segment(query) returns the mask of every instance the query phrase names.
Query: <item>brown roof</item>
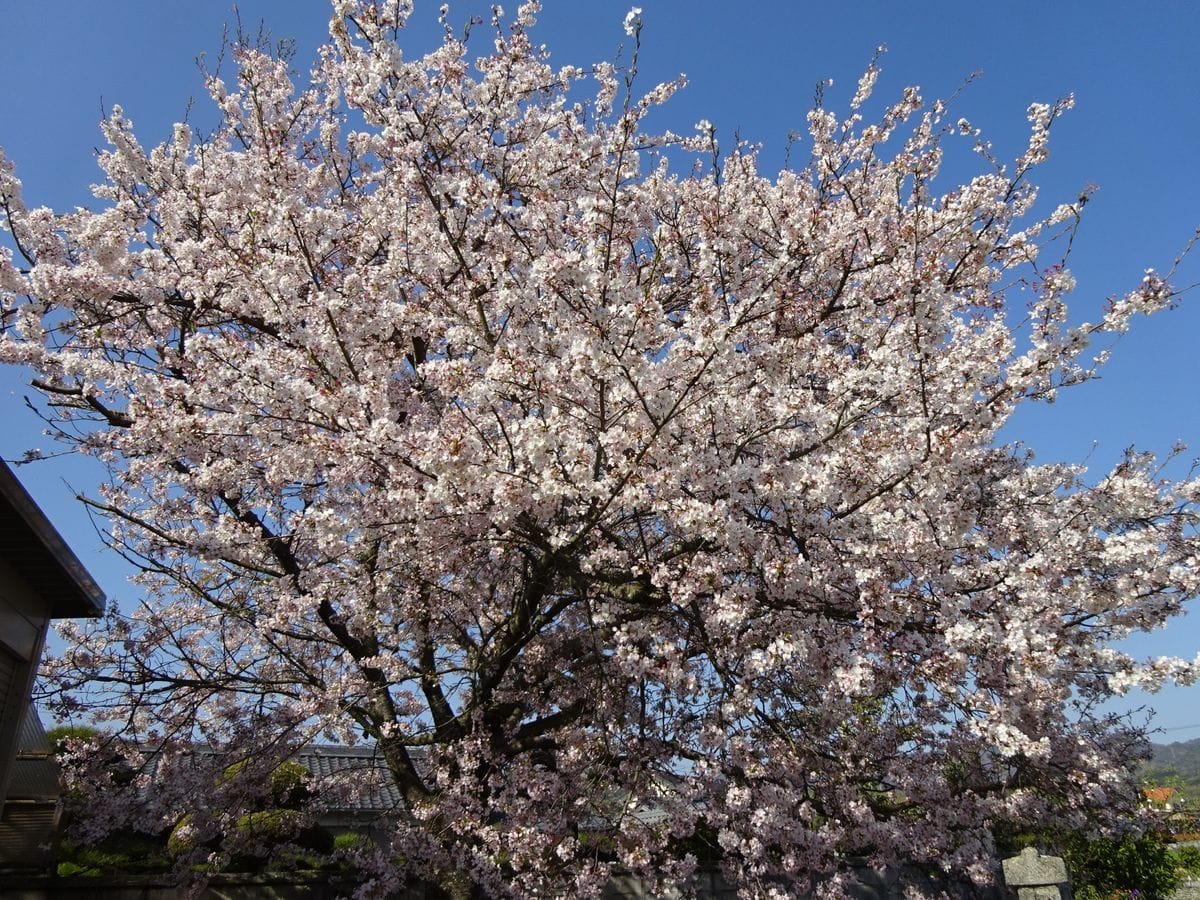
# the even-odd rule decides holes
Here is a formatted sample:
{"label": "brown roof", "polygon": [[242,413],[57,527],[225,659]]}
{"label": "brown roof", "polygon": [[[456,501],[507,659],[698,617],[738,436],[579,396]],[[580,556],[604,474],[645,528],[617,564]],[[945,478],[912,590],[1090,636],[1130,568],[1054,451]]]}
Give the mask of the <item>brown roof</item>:
{"label": "brown roof", "polygon": [[1150,802],[1162,804],[1168,803],[1177,791],[1174,787],[1163,787],[1147,787],[1143,788],[1143,795]]}

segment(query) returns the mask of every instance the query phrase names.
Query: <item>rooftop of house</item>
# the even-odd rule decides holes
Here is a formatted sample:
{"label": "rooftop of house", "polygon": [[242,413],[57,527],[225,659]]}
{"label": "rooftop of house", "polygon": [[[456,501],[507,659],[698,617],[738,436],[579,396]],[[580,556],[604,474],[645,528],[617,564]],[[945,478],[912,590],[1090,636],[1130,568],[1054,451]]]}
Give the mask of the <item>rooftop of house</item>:
{"label": "rooftop of house", "polygon": [[1175,787],[1163,786],[1158,787],[1146,787],[1142,789],[1143,796],[1150,802],[1160,805],[1170,803],[1174,798],[1176,791]]}
{"label": "rooftop of house", "polygon": [[[351,818],[358,821],[387,819],[400,813],[404,805],[403,798],[388,769],[382,754],[374,744],[363,743],[355,746],[320,744],[307,744],[296,750],[290,758],[313,774],[313,786],[323,798],[327,816]],[[660,822],[669,816],[667,797],[676,794],[677,785],[673,777],[661,773],[654,780],[648,793],[631,805],[629,795],[615,788],[600,791],[595,798],[596,805],[579,823],[581,828],[604,829],[611,827],[615,816],[629,816],[645,824]],[[156,747],[145,746],[140,749],[147,760],[148,781],[141,786],[143,791],[151,792],[161,775]],[[427,774],[430,764],[423,748],[408,748],[419,771]],[[192,749],[190,757],[200,764],[205,758],[212,759],[212,751],[200,745]],[[336,782],[353,785],[354,791],[344,792],[335,787],[331,794],[326,791]]]}
{"label": "rooftop of house", "polygon": [[339,745],[306,745],[297,752],[294,758],[320,780],[334,776],[358,773],[362,775],[363,790],[359,795],[338,804],[339,811],[360,814],[386,815],[401,809],[403,802],[401,794],[388,772],[385,761],[374,746],[365,745],[354,747]]}
{"label": "rooftop of house", "polygon": [[52,617],[94,617],[102,614],[106,603],[105,595],[13,473],[7,464],[0,459],[0,556],[29,583],[34,590],[50,602]]}

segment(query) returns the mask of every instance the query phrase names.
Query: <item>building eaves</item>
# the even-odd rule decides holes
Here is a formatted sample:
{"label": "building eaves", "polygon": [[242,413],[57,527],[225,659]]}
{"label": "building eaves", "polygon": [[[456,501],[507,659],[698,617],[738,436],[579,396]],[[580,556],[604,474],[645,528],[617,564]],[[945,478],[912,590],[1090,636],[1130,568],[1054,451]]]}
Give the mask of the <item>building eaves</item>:
{"label": "building eaves", "polygon": [[38,593],[50,603],[51,615],[56,618],[97,617],[103,613],[106,601],[105,595],[4,461],[0,459],[0,555]]}

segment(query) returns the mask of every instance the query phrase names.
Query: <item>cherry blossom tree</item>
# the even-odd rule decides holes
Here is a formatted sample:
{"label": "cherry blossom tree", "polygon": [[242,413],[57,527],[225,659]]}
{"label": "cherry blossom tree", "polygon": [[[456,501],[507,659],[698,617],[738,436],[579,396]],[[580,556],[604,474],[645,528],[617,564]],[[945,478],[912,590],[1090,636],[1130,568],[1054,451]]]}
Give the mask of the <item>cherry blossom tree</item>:
{"label": "cherry blossom tree", "polygon": [[[107,118],[96,209],[61,214],[24,205],[12,164],[0,159],[0,202],[14,251],[0,254],[1,360],[32,367],[48,420],[64,439],[106,463],[111,478],[84,502],[107,517],[113,546],[139,564],[144,603],[74,630],[44,676],[59,711],[83,710],[137,746],[157,747],[154,786],[82,759],[73,777],[98,789],[96,826],[191,827],[216,846],[272,768],[308,741],[374,743],[402,800],[365,892],[384,892],[409,875],[436,879],[453,894],[595,895],[617,864],[660,886],[684,881],[706,841],[749,895],[788,894],[818,877],[836,895],[845,860],[911,861],[982,881],[991,877],[997,828],[1102,825],[1137,802],[1130,775],[1144,744],[1137,724],[1099,710],[1115,692],[1193,675],[1191,663],[1131,660],[1113,642],[1163,623],[1197,592],[1196,481],[1165,481],[1151,457],[1132,453],[1108,475],[1044,463],[996,436],[1016,408],[1092,378],[1105,355],[1091,348],[1177,296],[1153,271],[1091,323],[1071,324],[1066,256],[1083,199],[1037,218],[1031,175],[1067,102],[1031,105],[1028,149],[1003,165],[975,127],[910,89],[868,125],[873,64],[843,117],[817,105],[808,116],[807,159],[773,177],[760,174],[753,146],[721,150],[707,121],[685,136],[647,130],[643,120],[681,85],[635,88],[636,51],[623,67],[555,68],[531,37],[537,2],[494,24],[494,47],[452,36],[424,57],[400,51],[407,4],[338,0],[310,84],[297,86],[286,62],[250,45],[235,47],[236,77],[207,79],[222,124],[202,140],[182,123],[164,144],[145,150],[119,107]],[[977,152],[977,176],[951,187],[937,179],[944,151]],[[213,771],[183,764],[194,741],[211,748]],[[355,785],[311,784],[313,806]],[[636,9],[625,22],[635,48],[641,28]]]}

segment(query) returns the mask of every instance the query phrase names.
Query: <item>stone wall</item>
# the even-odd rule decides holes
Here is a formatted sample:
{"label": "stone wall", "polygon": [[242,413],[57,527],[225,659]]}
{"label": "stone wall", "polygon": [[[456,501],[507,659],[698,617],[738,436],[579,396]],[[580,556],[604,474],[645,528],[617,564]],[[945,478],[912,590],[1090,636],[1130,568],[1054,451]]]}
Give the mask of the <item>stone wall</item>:
{"label": "stone wall", "polygon": [[[124,876],[119,884],[104,884],[94,878],[53,878],[45,876],[7,877],[0,875],[0,897],[4,900],[177,900],[181,895],[179,884],[162,876]],[[357,884],[326,879],[315,882],[311,877],[225,875],[213,877],[208,886],[199,896],[202,900],[333,900],[351,896]],[[396,900],[426,900],[426,891],[418,885],[396,898]]]}
{"label": "stone wall", "polygon": [[[0,899],[5,900],[176,900],[180,895],[178,885],[163,876],[124,876],[119,884],[102,884],[95,878],[0,875]],[[351,895],[357,886],[353,883],[282,876],[222,875],[213,877],[199,900],[334,900]],[[947,896],[973,900],[999,900],[1005,896],[1001,888],[983,893],[973,886],[935,883],[929,876],[917,870],[873,869],[864,866],[855,870],[855,881],[846,891],[847,900],[900,900],[906,896],[906,888],[915,887],[944,891]],[[697,873],[692,885],[699,900],[737,900],[737,890],[715,869],[704,869]],[[659,896],[645,889],[636,879],[626,875],[618,875],[612,879],[604,894],[605,900],[658,900]],[[422,886],[416,884],[395,900],[427,900],[428,894]],[[801,898],[809,895],[801,893],[794,896]]]}
{"label": "stone wall", "polygon": [[[918,867],[876,869],[862,864],[853,869],[853,882],[845,889],[846,900],[902,900],[914,887],[927,895],[974,900],[1004,900],[1013,896],[1069,898],[1069,892],[1042,891],[1047,877],[1066,872],[1061,860],[1028,850],[1021,856],[1005,862],[1005,872],[1013,889],[1027,893],[1015,893],[1000,886],[985,890],[966,883],[941,881]],[[59,878],[42,875],[0,875],[0,899],[5,900],[173,900],[180,896],[178,885],[165,876],[124,876],[118,884],[102,884],[98,879],[82,877]],[[206,890],[198,896],[203,900],[330,900],[351,895],[357,885],[350,881],[331,880],[328,876],[262,876],[226,874],[212,877]],[[698,871],[691,886],[699,900],[736,900],[737,890],[714,867]],[[636,879],[625,874],[614,877],[604,893],[605,900],[656,900],[657,896],[643,887]],[[427,900],[428,892],[417,883],[395,900]],[[1200,900],[1200,881],[1192,894],[1180,894],[1175,900]],[[792,895],[802,899],[810,895],[801,891]]]}

